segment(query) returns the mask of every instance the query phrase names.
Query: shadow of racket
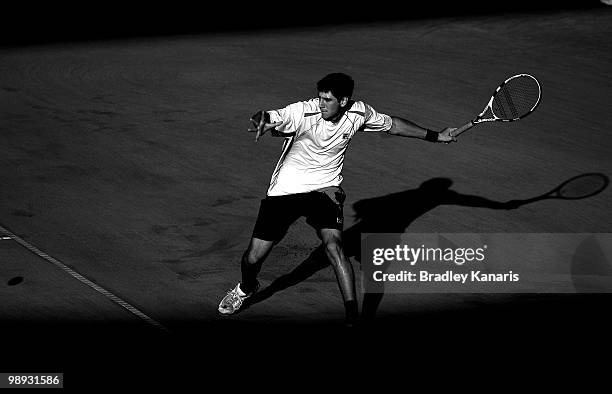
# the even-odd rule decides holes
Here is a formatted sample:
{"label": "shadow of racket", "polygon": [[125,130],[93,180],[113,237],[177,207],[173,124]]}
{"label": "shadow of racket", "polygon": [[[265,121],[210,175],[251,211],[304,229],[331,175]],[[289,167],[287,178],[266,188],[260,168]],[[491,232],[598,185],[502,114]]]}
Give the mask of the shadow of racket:
{"label": "shadow of racket", "polygon": [[583,199],[597,195],[607,188],[609,184],[609,178],[605,174],[599,173],[586,173],[571,178],[565,181],[550,191],[539,196],[524,200],[519,200],[521,205],[543,200],[550,199],[575,200]]}

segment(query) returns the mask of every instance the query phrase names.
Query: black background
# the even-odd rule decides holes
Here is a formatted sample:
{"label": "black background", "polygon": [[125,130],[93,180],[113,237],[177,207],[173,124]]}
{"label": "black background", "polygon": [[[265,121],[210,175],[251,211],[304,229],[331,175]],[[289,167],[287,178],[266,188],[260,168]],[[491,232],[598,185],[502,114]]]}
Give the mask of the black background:
{"label": "black background", "polygon": [[320,25],[332,25],[344,23],[362,23],[443,17],[458,17],[474,15],[549,12],[553,10],[574,10],[605,6],[597,1],[566,1],[544,2],[517,0],[511,2],[493,1],[428,1],[406,2],[378,1],[368,4],[341,2],[298,2],[270,0],[258,2],[127,2],[51,2],[47,3],[27,1],[3,5],[3,20],[1,29],[2,43],[8,45],[37,44],[64,41],[108,39],[177,34],[193,34],[210,32],[285,28]]}

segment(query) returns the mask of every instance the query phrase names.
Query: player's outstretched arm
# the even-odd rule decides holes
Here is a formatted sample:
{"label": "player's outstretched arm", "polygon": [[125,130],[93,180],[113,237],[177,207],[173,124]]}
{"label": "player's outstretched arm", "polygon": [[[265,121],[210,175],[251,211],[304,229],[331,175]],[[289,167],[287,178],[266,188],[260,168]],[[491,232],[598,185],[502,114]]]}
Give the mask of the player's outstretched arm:
{"label": "player's outstretched arm", "polygon": [[424,139],[433,142],[439,142],[448,143],[456,141],[456,139],[451,133],[457,128],[448,127],[438,132],[424,128],[406,119],[394,116],[392,118],[392,127],[387,132],[388,134],[393,135],[407,137]]}
{"label": "player's outstretched arm", "polygon": [[253,115],[250,119],[253,125],[247,130],[250,132],[256,132],[255,141],[256,142],[258,141],[259,137],[263,136],[267,132],[271,130],[274,132],[276,126],[282,125],[282,122],[271,122],[270,116],[267,112],[262,110]]}

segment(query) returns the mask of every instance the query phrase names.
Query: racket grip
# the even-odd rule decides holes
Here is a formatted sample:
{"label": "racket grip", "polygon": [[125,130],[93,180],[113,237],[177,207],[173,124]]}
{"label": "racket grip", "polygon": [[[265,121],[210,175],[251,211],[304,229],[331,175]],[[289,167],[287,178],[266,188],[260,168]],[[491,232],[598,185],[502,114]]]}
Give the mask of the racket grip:
{"label": "racket grip", "polygon": [[453,131],[452,134],[455,137],[466,131],[475,125],[474,124],[472,121],[471,121]]}

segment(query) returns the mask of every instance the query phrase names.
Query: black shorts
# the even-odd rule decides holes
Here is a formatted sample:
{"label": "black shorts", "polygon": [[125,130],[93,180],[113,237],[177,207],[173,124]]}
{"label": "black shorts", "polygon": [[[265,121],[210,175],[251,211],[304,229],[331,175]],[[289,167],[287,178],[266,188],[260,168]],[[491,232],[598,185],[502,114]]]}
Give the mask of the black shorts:
{"label": "black shorts", "polygon": [[343,205],[345,198],[345,193],[341,187],[329,187],[320,190],[304,193],[279,196],[267,196],[261,203],[253,234],[254,238],[270,241],[279,241],[283,238],[291,224],[303,216],[307,218],[307,223],[317,230],[325,228],[343,230]]}

